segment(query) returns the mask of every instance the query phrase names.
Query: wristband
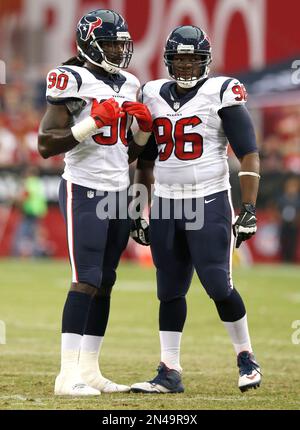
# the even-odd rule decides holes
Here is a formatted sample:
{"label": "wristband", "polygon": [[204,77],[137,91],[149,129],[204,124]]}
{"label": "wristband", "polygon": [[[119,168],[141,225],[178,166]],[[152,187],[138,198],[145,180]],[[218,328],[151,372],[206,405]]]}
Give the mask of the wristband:
{"label": "wristband", "polygon": [[259,174],[255,172],[250,172],[242,171],[238,173],[239,178],[240,176],[244,176],[248,175],[250,176],[254,176],[258,178],[260,178],[260,175]]}
{"label": "wristband", "polygon": [[71,131],[74,137],[77,141],[81,143],[83,141],[87,138],[93,135],[98,129],[94,119],[90,116],[89,116],[72,127],[71,126]]}

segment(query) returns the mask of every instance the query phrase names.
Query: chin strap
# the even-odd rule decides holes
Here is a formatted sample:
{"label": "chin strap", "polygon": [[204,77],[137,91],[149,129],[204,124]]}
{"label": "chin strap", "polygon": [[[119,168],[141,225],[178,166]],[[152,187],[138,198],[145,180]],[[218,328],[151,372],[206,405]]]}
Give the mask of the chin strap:
{"label": "chin strap", "polygon": [[176,79],[176,81],[179,87],[184,88],[192,88],[198,84],[201,81],[207,78],[210,69],[207,65],[206,68],[205,72],[200,78],[193,80],[184,80]]}
{"label": "chin strap", "polygon": [[93,60],[87,56],[85,54],[85,58],[93,64],[104,69],[105,71],[109,73],[114,74],[118,73],[118,72],[122,69],[116,66],[111,65],[105,61],[105,59],[102,60],[101,63],[98,63]]}
{"label": "chin strap", "polygon": [[79,55],[93,64],[104,69],[107,72],[113,74],[117,74],[122,68],[109,64],[105,59],[105,56],[102,49],[101,49],[98,44],[98,48],[102,54],[102,55],[104,58],[101,62],[102,63],[99,63],[92,59],[87,55],[78,47],[77,46],[79,54]]}
{"label": "chin strap", "polygon": [[98,65],[103,68],[106,72],[114,74],[116,74],[122,69],[116,66],[113,66],[109,64],[104,60]]}
{"label": "chin strap", "polygon": [[189,81],[176,80],[177,83],[179,87],[186,89],[187,88],[192,88],[200,81],[198,78],[197,80]]}

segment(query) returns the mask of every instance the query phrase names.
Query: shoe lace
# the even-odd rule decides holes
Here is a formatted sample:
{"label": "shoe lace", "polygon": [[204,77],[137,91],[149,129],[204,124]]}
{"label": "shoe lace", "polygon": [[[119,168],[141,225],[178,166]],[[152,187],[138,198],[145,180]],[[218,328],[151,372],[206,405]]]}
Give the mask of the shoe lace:
{"label": "shoe lace", "polygon": [[149,381],[151,384],[152,385],[159,384],[161,381],[162,377],[167,375],[167,367],[161,364],[159,364],[159,365],[156,370],[157,370],[158,374],[157,375],[153,380]]}
{"label": "shoe lace", "polygon": [[262,376],[263,376],[260,370],[259,371],[259,367],[258,363],[257,363],[251,359],[250,355],[239,355],[238,360],[238,366],[241,370],[241,374],[243,375],[245,374],[249,374],[254,370],[255,370]]}
{"label": "shoe lace", "polygon": [[170,369],[163,363],[161,362],[158,367],[157,369],[158,373],[156,377],[153,380],[149,381],[151,385],[159,384],[167,388],[176,385],[181,382],[181,378],[179,372],[175,371],[177,370]]}

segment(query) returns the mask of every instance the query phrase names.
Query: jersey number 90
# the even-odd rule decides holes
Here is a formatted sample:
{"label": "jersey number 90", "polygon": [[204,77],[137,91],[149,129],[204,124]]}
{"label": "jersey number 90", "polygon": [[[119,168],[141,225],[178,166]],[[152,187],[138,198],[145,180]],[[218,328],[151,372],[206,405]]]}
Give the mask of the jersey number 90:
{"label": "jersey number 90", "polygon": [[49,83],[48,84],[48,89],[53,89],[51,88],[55,87],[60,90],[65,90],[68,84],[69,78],[67,74],[63,73],[58,74],[55,72],[53,72],[49,74],[48,79]]}
{"label": "jersey number 90", "polygon": [[[198,125],[202,122],[196,115],[188,118],[183,118],[179,120],[173,125],[169,118],[159,118],[155,119],[153,129],[156,141],[158,145],[166,145],[163,149],[159,151],[159,161],[166,161],[171,155],[174,148],[174,155],[181,160],[193,160],[201,157],[203,150],[203,137],[197,133],[185,133],[185,127],[190,126],[194,127]],[[186,143],[191,143],[191,150],[187,151],[186,148]]]}
{"label": "jersey number 90", "polygon": [[126,127],[127,123],[127,114],[122,117],[115,120],[109,125],[106,126],[107,132],[106,136],[101,130],[98,134],[92,136],[93,140],[97,143],[101,145],[115,145],[120,139],[124,146],[128,146]]}

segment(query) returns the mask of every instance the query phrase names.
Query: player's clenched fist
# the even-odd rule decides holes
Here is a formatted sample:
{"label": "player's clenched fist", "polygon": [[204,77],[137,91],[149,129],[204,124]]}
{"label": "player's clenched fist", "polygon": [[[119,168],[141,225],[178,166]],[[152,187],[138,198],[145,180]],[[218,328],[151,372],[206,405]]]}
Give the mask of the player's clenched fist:
{"label": "player's clenched fist", "polygon": [[91,110],[91,116],[94,120],[98,128],[99,128],[112,123],[116,119],[124,115],[119,105],[114,98],[111,98],[100,103],[94,98]]}
{"label": "player's clenched fist", "polygon": [[152,130],[152,117],[150,112],[146,105],[142,103],[136,102],[124,102],[122,106],[123,111],[135,117],[138,123],[140,130],[144,131],[145,132],[151,132]]}
{"label": "player's clenched fist", "polygon": [[146,220],[142,218],[137,218],[139,219],[132,220],[131,224],[130,235],[136,242],[144,246],[148,246],[150,245],[149,232],[149,226]]}
{"label": "player's clenched fist", "polygon": [[83,141],[94,134],[97,133],[98,129],[106,125],[112,124],[113,121],[125,115],[119,105],[114,99],[115,98],[111,98],[99,103],[95,98],[93,101],[90,115],[88,117],[71,127],[71,131],[75,139],[79,142]]}
{"label": "player's clenched fist", "polygon": [[234,233],[237,238],[236,243],[236,248],[239,248],[242,242],[249,239],[255,234],[257,230],[257,226],[256,209],[254,205],[247,203],[243,203],[242,208],[240,214],[237,218],[233,227],[234,229]]}

